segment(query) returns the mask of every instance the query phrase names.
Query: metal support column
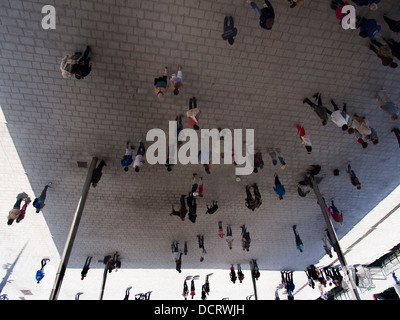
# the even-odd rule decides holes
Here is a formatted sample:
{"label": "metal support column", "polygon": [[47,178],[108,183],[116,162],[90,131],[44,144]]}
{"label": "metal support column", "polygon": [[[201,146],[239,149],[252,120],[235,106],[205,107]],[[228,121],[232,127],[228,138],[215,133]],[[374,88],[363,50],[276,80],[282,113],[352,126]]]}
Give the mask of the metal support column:
{"label": "metal support column", "polygon": [[255,300],[258,300],[257,291],[256,285],[256,281],[253,275],[252,269],[253,271],[253,266],[252,261],[249,261],[251,274],[252,280],[253,285],[254,293]]}
{"label": "metal support column", "polygon": [[335,230],[334,229],[331,221],[328,214],[326,205],[324,200],[320,192],[317,184],[315,181],[313,176],[311,176],[310,179],[312,183],[313,189],[317,198],[319,204],[321,208],[323,216],[325,220],[328,232],[332,241],[333,246],[337,255],[343,271],[347,279],[351,289],[350,292],[354,300],[360,300],[360,297],[357,291],[356,287],[349,270],[347,266],[347,263],[340,247]]}
{"label": "metal support column", "polygon": [[93,157],[88,172],[82,191],[80,199],[78,205],[70,230],[63,253],[61,259],[58,271],[57,272],[55,282],[50,296],[50,300],[57,300],[68,263],[69,258],[72,250],[73,245],[80,221],[84,208],[89,191],[90,187],[93,170],[95,169],[98,159],[95,157]]}
{"label": "metal support column", "polygon": [[107,273],[109,269],[108,268],[109,262],[111,259],[110,257],[110,260],[105,263],[103,275],[103,279],[100,295],[100,300],[103,300],[104,291],[107,278]]}

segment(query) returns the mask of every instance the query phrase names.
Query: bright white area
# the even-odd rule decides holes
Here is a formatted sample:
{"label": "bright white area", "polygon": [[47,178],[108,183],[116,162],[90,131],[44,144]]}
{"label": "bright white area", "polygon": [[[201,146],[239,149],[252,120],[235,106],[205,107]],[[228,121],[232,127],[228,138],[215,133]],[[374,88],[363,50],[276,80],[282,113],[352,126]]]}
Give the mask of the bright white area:
{"label": "bright white area", "polygon": [[[37,214],[32,206],[29,206],[24,221],[7,226],[7,215],[15,202],[17,194],[24,191],[34,200],[35,196],[8,131],[4,116],[0,108],[0,192],[1,196],[0,209],[3,218],[0,224],[0,296],[12,300],[24,299],[29,300],[49,300],[60,261],[60,256],[56,249],[46,222],[41,213]],[[134,294],[152,291],[151,300],[183,300],[182,293],[184,279],[190,275],[200,275],[199,280],[195,280],[196,292],[194,300],[201,300],[201,286],[204,282],[206,274],[213,273],[209,278],[211,291],[208,299],[217,300],[225,298],[232,300],[243,300],[254,293],[248,264],[241,266],[245,275],[244,283],[231,283],[228,270],[188,270],[184,268],[185,260],[183,255],[182,270],[181,275],[173,269],[165,270],[152,269],[146,270],[125,270],[123,264],[121,269],[108,274],[103,299],[108,300],[123,300],[127,287],[133,287],[130,291],[130,300],[134,299]],[[381,223],[377,227],[369,236],[355,246],[346,256],[348,264],[369,264],[400,242],[400,224],[399,209]],[[81,269],[67,269],[58,300],[74,300],[77,293],[81,293],[79,300],[99,300],[103,276],[102,264],[97,261],[98,257],[94,257],[87,277],[82,281],[80,275]],[[340,242],[343,253],[400,202],[400,188],[398,187],[347,235]],[[274,300],[276,287],[280,282],[280,272],[266,271],[261,270],[261,275],[257,283],[258,300]],[[294,276],[296,300],[315,299],[319,297],[318,289],[311,289],[307,284],[307,278],[304,271],[295,271]],[[385,280],[374,280],[375,288],[360,295],[362,300],[371,300],[373,293],[378,293],[394,285],[394,280],[390,276]],[[38,285],[35,279],[36,272],[40,269],[41,258],[51,258],[44,269],[45,276]],[[324,266],[329,264],[336,258],[324,257],[316,266]],[[286,295],[279,289],[280,298],[285,301]],[[171,267],[175,266],[171,253]],[[29,290],[30,294],[24,294],[25,290]]]}

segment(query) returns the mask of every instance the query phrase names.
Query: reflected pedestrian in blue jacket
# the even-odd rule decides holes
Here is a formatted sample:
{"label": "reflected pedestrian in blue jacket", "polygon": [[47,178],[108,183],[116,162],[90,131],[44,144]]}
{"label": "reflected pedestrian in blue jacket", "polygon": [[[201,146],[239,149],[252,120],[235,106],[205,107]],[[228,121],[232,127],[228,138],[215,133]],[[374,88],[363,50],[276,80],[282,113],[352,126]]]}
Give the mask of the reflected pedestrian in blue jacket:
{"label": "reflected pedestrian in blue jacket", "polygon": [[51,185],[53,183],[49,182],[44,188],[39,197],[40,198],[35,198],[34,202],[33,200],[33,205],[36,209],[36,213],[39,213],[41,209],[45,206],[45,202],[47,190]]}
{"label": "reflected pedestrian in blue jacket", "polygon": [[360,28],[360,34],[359,32],[360,37],[367,38],[367,37],[370,39],[381,38],[381,26],[377,24],[377,23],[376,19],[365,19],[367,18],[357,16],[357,22],[356,26]]}
{"label": "reflected pedestrian in blue jacket", "polygon": [[41,261],[41,269],[37,271],[35,278],[36,278],[37,283],[41,283],[40,282],[43,278],[45,274],[44,271],[44,266],[48,263],[46,262],[51,260],[47,258],[43,258]]}
{"label": "reflected pedestrian in blue jacket", "polygon": [[283,199],[283,195],[285,195],[285,189],[283,185],[281,183],[276,173],[275,176],[275,187],[273,188],[275,192],[279,197],[280,201],[281,200]]}

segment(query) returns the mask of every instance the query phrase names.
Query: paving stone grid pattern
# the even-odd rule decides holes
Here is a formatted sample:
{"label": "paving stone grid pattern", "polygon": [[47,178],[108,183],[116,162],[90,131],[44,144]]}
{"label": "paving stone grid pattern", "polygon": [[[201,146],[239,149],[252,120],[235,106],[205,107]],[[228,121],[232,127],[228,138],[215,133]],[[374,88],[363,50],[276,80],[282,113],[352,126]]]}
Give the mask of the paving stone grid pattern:
{"label": "paving stone grid pattern", "polygon": [[[311,163],[323,165],[320,189],[326,199],[335,197],[337,206],[344,211],[344,226],[334,223],[338,238],[342,237],[400,183],[399,148],[391,129],[399,124],[380,110],[375,97],[380,88],[386,88],[394,102],[400,103],[399,71],[386,68],[368,48],[368,40],[358,37],[358,31],[342,29],[327,1],[308,1],[303,8],[289,9],[287,1],[272,1],[277,15],[272,31],[260,29],[255,11],[244,1],[197,1],[193,0],[133,1],[113,0],[91,1],[4,1],[0,2],[0,101],[12,137],[36,197],[48,181],[53,181],[43,212],[58,250],[62,253],[88,169],[77,168],[77,160],[90,162],[93,155],[108,162],[97,189],[91,189],[69,262],[68,268],[81,268],[87,255],[100,259],[116,250],[120,252],[123,268],[174,268],[170,245],[172,240],[188,241],[190,253],[183,261],[183,268],[229,268],[231,263],[242,263],[245,269],[249,259],[256,258],[262,270],[304,270],[308,264],[317,262],[324,254],[321,239],[326,227],[314,194],[300,199],[295,186]],[[254,129],[256,145],[264,154],[265,167],[259,173],[244,177],[238,182],[225,176],[234,176],[234,166],[214,164],[211,175],[206,174],[200,165],[176,165],[171,173],[162,165],[145,165],[139,173],[123,171],[119,164],[128,138],[137,146],[151,128],[168,130],[168,121],[185,112],[191,96],[196,96],[201,111],[200,126],[204,128]],[[340,105],[346,101],[349,112],[366,116],[379,135],[380,143],[363,150],[354,137],[344,133],[331,122],[323,128],[317,116],[302,100],[320,90],[326,105],[332,97]],[[93,72],[82,81],[63,79],[58,68],[63,56],[85,48],[88,43],[93,49]],[[179,207],[179,196],[190,191],[193,171],[203,176],[205,197],[197,201],[198,217],[195,224],[169,215],[172,204]],[[173,72],[182,64],[184,88],[179,96],[173,96],[171,89],[165,101],[160,102],[152,92],[153,79],[161,74],[166,65]],[[383,1],[377,13],[358,7],[358,14],[379,19],[385,35],[396,37],[382,20],[384,11],[400,18],[400,5],[395,1]],[[258,183],[263,199],[262,207],[253,212],[244,207],[245,184]],[[56,31],[41,29],[42,7],[48,4],[54,5],[57,11]],[[226,15],[233,15],[238,32],[234,46],[222,40],[223,20]],[[218,223],[232,224],[235,248],[229,250],[224,240],[218,239]],[[288,165],[284,170],[271,164],[267,152],[268,147],[280,147]],[[313,152],[309,156],[297,136],[296,123],[303,124],[313,143]],[[245,222],[252,237],[250,252],[242,252],[240,240],[240,227]],[[350,183],[344,169],[349,159],[361,181],[362,189],[358,191]],[[277,172],[287,191],[281,202],[272,190],[274,172]],[[196,234],[204,234],[208,258],[200,264]],[[295,223],[305,246],[303,253],[297,252],[292,229]],[[212,216],[205,216],[206,206],[217,199],[220,209]],[[340,177],[333,176],[332,169],[341,168]]]}

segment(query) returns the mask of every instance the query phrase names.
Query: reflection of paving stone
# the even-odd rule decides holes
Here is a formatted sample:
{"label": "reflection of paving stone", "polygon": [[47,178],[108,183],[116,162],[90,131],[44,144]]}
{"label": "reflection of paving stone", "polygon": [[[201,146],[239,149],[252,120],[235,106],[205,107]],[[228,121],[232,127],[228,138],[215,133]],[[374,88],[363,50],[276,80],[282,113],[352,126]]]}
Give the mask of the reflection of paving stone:
{"label": "reflection of paving stone", "polygon": [[[125,1],[118,7],[92,1],[70,1],[70,6],[57,6],[57,30],[40,30],[41,6],[28,1],[12,2],[1,11],[1,103],[13,140],[36,195],[49,180],[55,183],[48,193],[47,205],[43,212],[60,254],[63,250],[87,170],[77,166],[77,161],[89,161],[95,155],[108,161],[101,182],[96,189],[91,189],[68,267],[80,268],[87,255],[101,257],[118,249],[126,268],[174,268],[170,246],[171,240],[188,241],[190,250],[198,250],[196,234],[203,233],[208,254],[207,265],[200,265],[195,255],[184,261],[187,268],[207,267],[224,268],[231,263],[257,258],[261,269],[286,269],[303,270],[307,264],[318,261],[324,253],[321,240],[325,227],[315,198],[312,194],[303,199],[297,195],[296,185],[309,164],[321,163],[324,177],[319,188],[326,198],[335,197],[337,206],[344,211],[344,226],[335,228],[340,238],[399,183],[397,142],[390,130],[399,123],[391,121],[379,108],[374,98],[378,89],[385,86],[394,102],[399,101],[398,72],[381,66],[379,60],[368,50],[366,40],[359,37],[356,31],[342,29],[328,5],[310,3],[300,10],[290,9],[285,2],[274,4],[277,17],[273,31],[259,29],[254,11],[246,4],[189,1],[165,1],[161,4],[151,1]],[[239,182],[225,177],[234,175],[233,166],[212,166],[212,175],[207,175],[200,166],[176,166],[169,174],[163,165],[144,166],[139,174],[131,170],[126,174],[119,165],[127,138],[136,143],[152,128],[168,129],[168,121],[185,112],[189,98],[194,95],[202,112],[200,123],[203,128],[255,128],[256,145],[264,154],[265,167],[256,175],[245,177]],[[331,123],[323,127],[311,109],[300,101],[319,90],[327,107],[331,97],[340,105],[345,101],[349,112],[366,116],[381,138],[380,144],[362,150],[355,140]],[[83,81],[63,80],[57,67],[62,56],[84,48],[89,43],[94,52],[92,73]],[[205,198],[198,200],[198,218],[195,224],[169,216],[171,205],[179,206],[179,196],[190,190],[193,171],[203,174]],[[170,93],[162,104],[152,93],[153,78],[161,74],[166,64],[173,73],[180,63],[183,67],[184,89],[177,98]],[[263,198],[262,208],[252,212],[244,207],[244,185],[257,181]],[[232,13],[239,31],[233,48],[221,39],[223,17]],[[233,251],[228,250],[226,243],[218,237],[218,220],[232,225],[235,241]],[[313,143],[313,155],[307,155],[296,134],[295,123],[303,124]],[[273,167],[267,155],[270,146],[280,147],[287,162],[286,170]],[[350,159],[363,187],[359,192],[351,185],[343,168]],[[241,250],[239,225],[247,224],[252,240],[250,253]],[[283,201],[279,201],[272,189],[275,170],[288,191]],[[359,11],[382,22],[378,14],[384,12],[397,12],[393,1],[386,1],[378,12]],[[303,254],[297,252],[291,227],[297,225],[305,246]],[[217,199],[220,210],[213,216],[205,216],[206,206]],[[342,170],[339,177],[334,177],[331,171],[338,167]],[[384,34],[389,34],[387,26],[382,23]]]}

